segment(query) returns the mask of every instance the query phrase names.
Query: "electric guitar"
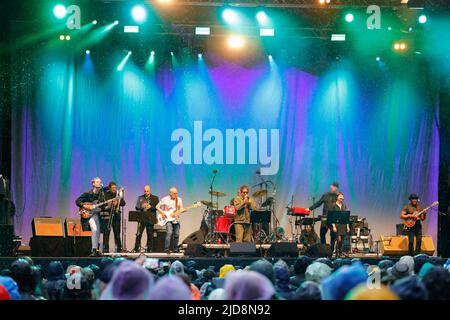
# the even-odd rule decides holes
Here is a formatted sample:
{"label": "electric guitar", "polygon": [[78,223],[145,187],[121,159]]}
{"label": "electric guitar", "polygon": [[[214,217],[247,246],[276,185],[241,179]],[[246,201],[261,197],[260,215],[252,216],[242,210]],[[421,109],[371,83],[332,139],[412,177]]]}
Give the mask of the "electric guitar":
{"label": "electric guitar", "polygon": [[168,222],[171,222],[175,220],[178,215],[187,211],[191,209],[201,207],[201,202],[197,202],[192,205],[188,207],[182,209],[176,210],[174,209],[166,211],[163,211],[166,216],[164,218],[160,212],[158,212],[157,217],[157,225],[161,226],[165,226]]}
{"label": "electric guitar", "polygon": [[403,219],[403,221],[404,229],[409,228],[413,228],[416,223],[416,222],[420,217],[423,214],[430,209],[440,204],[438,203],[440,202],[436,201],[429,206],[418,212],[417,211],[412,214],[408,215],[408,217]]}
{"label": "electric guitar", "polygon": [[[89,202],[83,203],[83,207],[79,208],[79,212],[78,212],[83,219],[89,219],[93,216],[92,215],[98,212],[100,212],[100,207],[104,205],[114,201],[122,198],[123,196],[123,190],[121,187],[117,196],[111,199],[107,200],[103,202],[98,202],[98,200],[95,201],[91,203]],[[84,208],[84,205],[92,205],[92,209],[90,209]]]}

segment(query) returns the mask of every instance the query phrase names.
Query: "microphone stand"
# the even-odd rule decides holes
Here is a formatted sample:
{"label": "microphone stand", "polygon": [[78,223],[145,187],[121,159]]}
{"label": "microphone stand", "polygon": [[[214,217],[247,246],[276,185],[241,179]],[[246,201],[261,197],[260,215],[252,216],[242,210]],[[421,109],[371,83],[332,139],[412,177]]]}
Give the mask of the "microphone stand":
{"label": "microphone stand", "polygon": [[[210,198],[212,207],[209,210],[209,225],[210,223],[209,230],[209,235],[208,237],[211,244],[215,239],[213,239],[214,234],[213,229],[213,213],[214,209],[213,196],[213,186],[217,173],[217,171],[213,171],[213,175],[214,174],[210,184]],[[216,197],[217,199],[217,209],[218,207],[218,197]]]}

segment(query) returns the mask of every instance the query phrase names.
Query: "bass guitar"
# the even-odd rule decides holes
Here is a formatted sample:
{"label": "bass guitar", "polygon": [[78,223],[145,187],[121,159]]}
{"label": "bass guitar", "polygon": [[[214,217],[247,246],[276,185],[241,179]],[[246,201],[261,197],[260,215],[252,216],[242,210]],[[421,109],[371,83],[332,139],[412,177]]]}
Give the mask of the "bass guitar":
{"label": "bass guitar", "polygon": [[164,211],[165,217],[159,212],[158,211],[157,218],[157,225],[161,226],[165,226],[168,222],[170,222],[174,221],[177,217],[179,215],[182,213],[186,212],[191,209],[201,207],[201,202],[197,202],[192,205],[188,207],[181,209],[177,210],[173,209],[172,210]]}

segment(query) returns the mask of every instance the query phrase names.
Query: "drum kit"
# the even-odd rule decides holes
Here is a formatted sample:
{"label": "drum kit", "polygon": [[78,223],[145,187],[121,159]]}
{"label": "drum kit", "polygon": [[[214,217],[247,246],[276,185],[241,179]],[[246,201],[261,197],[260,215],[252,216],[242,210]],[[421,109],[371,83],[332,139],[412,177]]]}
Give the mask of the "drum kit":
{"label": "drum kit", "polygon": [[[206,226],[205,242],[211,244],[226,244],[235,241],[234,220],[236,216],[236,210],[231,199],[230,205],[223,206],[223,209],[219,210],[219,198],[225,197],[226,193],[215,190],[213,190],[213,184],[216,172],[214,172],[214,177],[208,192],[211,200],[202,200],[201,203],[206,207],[203,218],[202,225]],[[266,243],[273,239],[278,239],[277,229],[279,222],[275,215],[273,214],[275,201],[274,197],[275,193],[275,187],[271,181],[266,181],[260,177],[263,182],[252,187],[259,187],[259,190],[253,192],[251,196],[256,200],[260,207],[252,212],[265,212],[269,217],[269,222],[262,222],[258,221],[252,224],[253,234],[253,241],[259,243]],[[273,186],[273,196],[268,197],[268,182]]]}

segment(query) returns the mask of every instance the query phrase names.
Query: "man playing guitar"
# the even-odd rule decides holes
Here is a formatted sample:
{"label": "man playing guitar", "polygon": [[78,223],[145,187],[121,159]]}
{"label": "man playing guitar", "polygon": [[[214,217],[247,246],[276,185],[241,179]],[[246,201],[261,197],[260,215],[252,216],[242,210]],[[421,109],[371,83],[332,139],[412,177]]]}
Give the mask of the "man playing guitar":
{"label": "man playing guitar", "polygon": [[[424,221],[426,218],[426,213],[421,214],[415,222],[414,226],[409,228],[405,228],[405,231],[408,236],[409,246],[409,255],[414,256],[414,235],[416,238],[416,254],[419,254],[421,249],[422,231],[422,226],[421,221]],[[419,204],[419,196],[416,194],[411,194],[409,197],[410,203],[404,206],[400,214],[400,218],[405,220],[411,217],[416,213],[423,210]]]}
{"label": "man playing guitar", "polygon": [[137,231],[135,244],[133,252],[140,252],[141,240],[143,233],[145,229],[147,233],[147,243],[146,252],[149,253],[152,251],[153,225],[152,216],[156,215],[156,207],[159,202],[159,198],[151,193],[151,188],[148,184],[144,188],[144,194],[138,197],[136,204],[136,210],[145,212],[146,214],[142,221],[139,222]]}
{"label": "man playing guitar", "polygon": [[93,210],[95,207],[95,203],[105,201],[105,192],[103,191],[101,179],[97,177],[91,180],[92,190],[86,192],[76,199],[76,205],[80,208],[92,211],[92,214],[90,218],[81,218],[81,222],[83,231],[91,230],[92,234],[91,238],[92,250],[91,257],[100,256],[99,250],[100,222],[99,211]]}
{"label": "man playing guitar", "polygon": [[[178,197],[178,193],[176,187],[169,188],[169,195],[161,199],[156,208],[159,214],[165,219],[170,215],[175,219],[166,223],[166,231],[167,231],[165,240],[164,251],[167,253],[174,252],[178,252],[178,245],[180,229],[179,214],[186,211],[183,205],[182,199]],[[177,211],[172,214],[168,213],[173,211]],[[172,247],[170,246],[172,241]]]}

